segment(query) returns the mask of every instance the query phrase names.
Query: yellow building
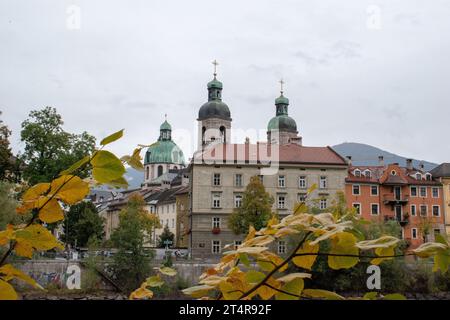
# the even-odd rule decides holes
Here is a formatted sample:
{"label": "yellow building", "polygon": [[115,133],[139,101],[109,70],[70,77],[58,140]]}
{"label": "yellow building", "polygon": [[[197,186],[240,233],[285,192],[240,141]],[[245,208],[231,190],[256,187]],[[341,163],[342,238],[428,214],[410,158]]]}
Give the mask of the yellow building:
{"label": "yellow building", "polygon": [[447,235],[450,235],[450,163],[443,163],[431,171],[432,176],[438,178],[443,186],[443,202],[445,220],[445,224]]}

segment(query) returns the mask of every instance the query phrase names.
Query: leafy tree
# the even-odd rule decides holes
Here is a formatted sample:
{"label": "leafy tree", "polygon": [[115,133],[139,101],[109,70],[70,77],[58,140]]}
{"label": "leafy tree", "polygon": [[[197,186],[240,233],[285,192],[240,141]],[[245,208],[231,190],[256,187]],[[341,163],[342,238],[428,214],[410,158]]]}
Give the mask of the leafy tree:
{"label": "leafy tree", "polygon": [[145,202],[140,195],[136,194],[131,196],[125,208],[120,212],[119,219],[119,227],[111,234],[111,239],[118,252],[113,256],[114,261],[112,269],[115,277],[122,287],[129,290],[136,288],[151,272],[150,262],[153,257],[153,252],[146,250],[145,246],[148,237],[159,223],[159,219],[154,215],[145,210]]}
{"label": "leafy tree", "polygon": [[[0,118],[0,180],[4,180],[10,177],[10,173],[14,171],[14,159],[13,155],[11,151],[9,139],[11,132],[6,125],[5,126],[3,122]],[[0,110],[0,117],[2,113]]]}
{"label": "leafy tree", "polygon": [[98,215],[98,211],[94,204],[89,201],[84,201],[72,206],[71,206],[63,223],[63,229],[64,233],[61,240],[73,246],[86,247],[89,241],[102,240],[104,236],[104,219]]}
{"label": "leafy tree", "polygon": [[[95,138],[86,132],[78,135],[65,132],[62,127],[64,123],[60,114],[58,114],[55,108],[47,107],[41,110],[30,111],[29,118],[22,123],[21,139],[25,144],[24,153],[20,156],[26,166],[24,170],[24,178],[28,180],[31,185],[41,182],[50,181],[59,175],[61,171],[67,168],[72,164],[90,154],[95,150]],[[88,175],[88,166],[78,175],[83,178]]]}
{"label": "leafy tree", "polygon": [[265,226],[273,214],[272,211],[273,197],[266,191],[264,186],[259,177],[253,176],[247,186],[242,199],[242,205],[234,210],[228,221],[230,229],[236,234],[245,234],[252,225],[257,231]]}
{"label": "leafy tree", "polygon": [[165,225],[163,231],[159,237],[158,243],[158,247],[163,248],[167,247],[166,246],[165,241],[171,241],[173,245],[174,241],[174,235],[170,230],[168,226],[169,225]]}
{"label": "leafy tree", "polygon": [[63,250],[63,245],[49,231],[46,225],[63,220],[64,216],[62,205],[71,206],[83,201],[90,190],[89,183],[79,177],[88,167],[92,182],[112,186],[122,185],[127,186],[124,176],[125,171],[124,162],[136,169],[142,169],[140,152],[144,146],[137,147],[130,156],[125,156],[120,159],[111,152],[104,150],[105,146],[121,138],[123,134],[123,129],[103,139],[100,143],[101,147],[70,166],[56,177],[48,182],[38,183],[25,190],[20,200],[20,205],[15,210],[24,223],[8,225],[5,230],[0,230],[0,248],[6,252],[0,255],[0,300],[13,300],[19,298],[11,280],[20,280],[36,288],[43,289],[36,281],[25,273],[17,269],[7,262],[12,254],[26,258],[32,258],[34,252],[56,249]]}

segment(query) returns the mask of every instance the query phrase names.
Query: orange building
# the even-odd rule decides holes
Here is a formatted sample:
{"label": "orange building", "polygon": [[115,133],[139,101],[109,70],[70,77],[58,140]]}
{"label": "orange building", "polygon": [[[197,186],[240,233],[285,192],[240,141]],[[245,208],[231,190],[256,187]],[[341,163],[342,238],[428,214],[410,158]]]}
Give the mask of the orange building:
{"label": "orange building", "polygon": [[376,219],[382,221],[397,220],[402,228],[402,238],[408,241],[413,249],[425,241],[433,241],[435,232],[445,234],[443,193],[442,184],[433,178],[432,174],[423,170],[423,166],[419,169],[413,168],[411,159],[407,159],[407,167],[400,167],[397,163],[386,165],[382,164],[382,157],[380,157],[380,166],[350,166],[345,189],[347,203],[350,208],[355,207],[360,215],[367,220],[372,220]]}

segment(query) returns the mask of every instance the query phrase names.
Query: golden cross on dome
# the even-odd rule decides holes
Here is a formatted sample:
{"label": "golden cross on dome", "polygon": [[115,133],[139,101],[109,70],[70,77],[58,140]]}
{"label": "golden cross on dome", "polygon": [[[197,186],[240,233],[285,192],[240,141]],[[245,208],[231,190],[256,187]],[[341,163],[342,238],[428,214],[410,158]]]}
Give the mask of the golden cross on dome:
{"label": "golden cross on dome", "polygon": [[219,65],[219,64],[215,59],[212,63],[214,66],[214,76],[218,75],[217,74],[217,65]]}
{"label": "golden cross on dome", "polygon": [[285,83],[283,79],[282,79],[279,81],[281,90],[280,91],[282,95],[283,93],[283,86]]}

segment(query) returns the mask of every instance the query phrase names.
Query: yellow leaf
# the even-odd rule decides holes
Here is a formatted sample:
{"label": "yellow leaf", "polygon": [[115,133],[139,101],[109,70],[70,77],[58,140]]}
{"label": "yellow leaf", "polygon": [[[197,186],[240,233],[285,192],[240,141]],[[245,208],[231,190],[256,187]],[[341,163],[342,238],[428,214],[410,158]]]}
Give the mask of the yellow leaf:
{"label": "yellow leaf", "polygon": [[0,231],[0,246],[2,246],[6,244],[11,240],[14,238],[14,231],[12,225],[8,225],[6,230]]}
{"label": "yellow leaf", "polygon": [[10,264],[7,264],[0,267],[0,273],[4,275],[3,278],[8,281],[14,278],[20,279],[21,280],[31,285],[36,288],[43,289],[35,280],[21,271],[15,268]]}
{"label": "yellow leaf", "polygon": [[285,291],[283,292],[278,292],[276,295],[276,300],[298,300],[301,293],[304,287],[304,283],[303,279],[299,278],[295,278],[283,285],[280,290]]}
{"label": "yellow leaf", "polygon": [[146,298],[151,299],[153,296],[153,292],[150,290],[144,287],[140,287],[131,293],[129,297],[130,300],[142,299]]}
{"label": "yellow leaf", "polygon": [[39,183],[29,188],[24,194],[22,198],[23,202],[27,202],[40,199],[40,196],[49,191],[50,187],[50,183]]}
{"label": "yellow leaf", "polygon": [[345,255],[359,255],[359,249],[355,246],[356,242],[356,238],[353,234],[346,232],[341,232],[334,237],[331,242],[331,247],[330,254],[337,255],[337,256],[328,255],[328,263],[329,267],[336,270],[341,269],[347,269],[352,267],[358,263],[359,259],[358,257],[350,257]]}
{"label": "yellow leaf", "polygon": [[400,241],[399,239],[391,236],[383,236],[379,238],[372,240],[359,241],[356,245],[356,247],[357,247],[364,250],[376,248],[382,248],[395,247]]}
{"label": "yellow leaf", "polygon": [[53,199],[49,200],[49,198],[45,197],[41,197],[38,202],[38,207],[41,208],[39,212],[39,219],[44,222],[47,223],[53,223],[64,219],[64,216],[63,211],[60,205],[57,200],[53,198]]}
{"label": "yellow leaf", "polygon": [[151,287],[162,287],[160,286],[164,285],[164,281],[161,279],[159,275],[155,275],[157,276],[153,276],[146,279],[146,285],[150,286]]}
{"label": "yellow leaf", "polygon": [[16,292],[14,288],[7,282],[0,279],[0,300],[17,300],[18,297]]}
{"label": "yellow leaf", "polygon": [[61,172],[60,173],[61,176],[70,174],[84,165],[90,161],[90,156],[88,155],[86,156],[72,165],[67,169]]}
{"label": "yellow leaf", "polygon": [[244,293],[240,291],[235,289],[231,283],[227,282],[221,282],[219,286],[219,288],[225,300],[238,300],[243,294]]}
{"label": "yellow leaf", "polygon": [[318,255],[313,255],[319,253],[319,245],[318,243],[313,245],[311,245],[311,241],[306,241],[303,245],[297,252],[297,254],[304,254],[309,253],[314,254],[312,255],[307,255],[295,257],[292,260],[295,265],[302,268],[306,269],[311,270],[312,267]]}
{"label": "yellow leaf", "polygon": [[[257,294],[264,300],[268,300],[272,297],[277,293],[277,291],[271,288],[266,285],[262,285],[261,287],[256,290]],[[280,283],[273,278],[269,278],[266,282],[273,287],[278,289],[281,287]]]}
{"label": "yellow leaf", "polygon": [[[389,247],[387,248],[381,247],[375,249],[375,253],[379,256],[390,256],[394,255],[394,247]],[[376,258],[371,260],[371,264],[378,265],[385,260],[389,260],[394,258]]]}
{"label": "yellow leaf", "polygon": [[51,185],[51,189],[50,193],[60,200],[64,202],[69,205],[73,205],[82,200],[86,197],[89,192],[89,187],[88,183],[83,181],[82,179],[77,176],[68,175],[64,175],[52,181]]}
{"label": "yellow leaf", "polygon": [[103,146],[113,142],[119,139],[123,136],[124,129],[121,130],[116,132],[108,136],[101,140],[100,145],[102,145]]}
{"label": "yellow leaf", "polygon": [[246,281],[249,283],[258,283],[262,281],[266,276],[264,273],[254,270],[250,270],[246,272],[245,277]]}
{"label": "yellow leaf", "polygon": [[424,243],[417,248],[412,251],[418,256],[422,258],[427,258],[433,256],[438,253],[439,250],[445,250],[449,247],[446,245],[441,243],[431,242],[426,242],[428,243]]}
{"label": "yellow leaf", "polygon": [[94,155],[91,160],[93,168],[92,174],[95,180],[99,183],[108,183],[112,181],[116,180],[122,177],[126,170],[121,161],[115,155],[108,151],[102,150],[98,150]]}
{"label": "yellow leaf", "polygon": [[323,298],[329,300],[345,300],[345,298],[337,293],[325,290],[317,289],[304,289],[302,293],[302,297],[303,296],[311,298]]}
{"label": "yellow leaf", "polygon": [[26,241],[23,240],[19,238],[16,243],[14,247],[15,253],[19,256],[26,257],[31,259],[32,258],[33,250],[34,250],[30,242]]}
{"label": "yellow leaf", "polygon": [[16,240],[19,244],[21,241],[23,245],[31,246],[33,248],[37,250],[46,251],[55,248],[64,249],[63,245],[45,228],[39,224],[34,224],[29,226],[24,229],[18,230],[15,232]]}

